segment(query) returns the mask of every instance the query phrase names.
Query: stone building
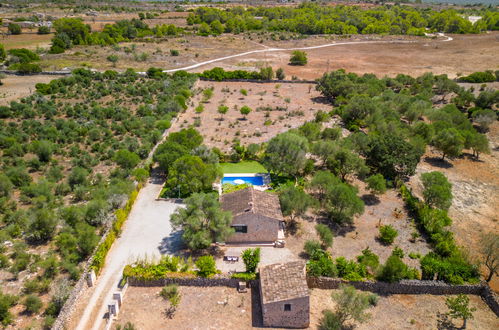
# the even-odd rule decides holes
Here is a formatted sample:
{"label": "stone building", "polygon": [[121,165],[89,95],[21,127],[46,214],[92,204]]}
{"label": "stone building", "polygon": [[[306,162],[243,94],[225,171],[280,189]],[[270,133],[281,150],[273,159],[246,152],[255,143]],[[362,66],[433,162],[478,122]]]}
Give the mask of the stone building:
{"label": "stone building", "polygon": [[300,261],[286,263],[274,264],[260,267],[260,291],[263,321],[263,326],[270,327],[303,328],[309,327],[310,317],[310,302],[309,291],[306,279],[306,267],[304,262]]}
{"label": "stone building", "polygon": [[232,212],[233,216],[232,226],[236,232],[226,240],[226,243],[245,244],[243,243],[257,244],[261,243],[264,244],[273,243],[284,238],[284,224],[278,196],[274,194],[256,190],[251,187],[238,191],[222,195],[220,199],[222,209]]}

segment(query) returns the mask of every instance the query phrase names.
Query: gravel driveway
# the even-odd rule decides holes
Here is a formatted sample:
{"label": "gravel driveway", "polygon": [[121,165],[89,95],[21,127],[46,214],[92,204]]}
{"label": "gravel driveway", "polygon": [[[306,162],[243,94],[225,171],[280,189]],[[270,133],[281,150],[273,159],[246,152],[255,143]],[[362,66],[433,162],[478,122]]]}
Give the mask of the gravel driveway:
{"label": "gravel driveway", "polygon": [[169,220],[171,214],[182,204],[156,199],[162,189],[163,181],[157,180],[149,183],[140,191],[137,199],[125,224],[123,232],[113,245],[107,257],[105,266],[98,278],[91,297],[88,302],[76,329],[99,329],[103,321],[103,316],[107,310],[106,305],[112,299],[112,294],[116,289],[121,277],[122,271],[124,266],[140,258],[157,259],[163,254],[172,254],[178,245],[180,236],[173,233]]}

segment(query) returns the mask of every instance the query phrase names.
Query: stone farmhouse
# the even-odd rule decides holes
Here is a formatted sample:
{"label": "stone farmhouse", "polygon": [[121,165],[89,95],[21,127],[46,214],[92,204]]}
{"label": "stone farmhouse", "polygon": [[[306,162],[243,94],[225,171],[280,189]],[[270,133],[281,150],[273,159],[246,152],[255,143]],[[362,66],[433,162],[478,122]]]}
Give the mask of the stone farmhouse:
{"label": "stone farmhouse", "polygon": [[275,264],[260,267],[260,293],[262,310],[263,324],[265,327],[308,328],[310,321],[310,298],[306,278],[306,267],[304,262],[300,261]]}
{"label": "stone farmhouse", "polygon": [[284,239],[284,219],[280,207],[278,196],[267,192],[259,191],[250,187],[238,191],[222,195],[220,199],[222,209],[232,212],[233,216],[232,226],[236,232],[226,240],[226,243],[233,244],[242,244],[261,245],[273,244]]}

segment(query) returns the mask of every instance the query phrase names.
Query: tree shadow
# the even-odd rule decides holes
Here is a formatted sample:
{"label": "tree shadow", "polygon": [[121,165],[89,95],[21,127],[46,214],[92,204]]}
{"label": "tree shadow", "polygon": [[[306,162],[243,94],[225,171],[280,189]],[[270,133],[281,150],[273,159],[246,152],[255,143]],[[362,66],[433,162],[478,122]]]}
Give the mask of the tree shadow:
{"label": "tree shadow", "polygon": [[454,326],[454,325],[448,315],[444,313],[437,312],[437,329],[442,330],[452,330],[461,329],[459,328]]}
{"label": "tree shadow", "polygon": [[183,231],[180,230],[173,232],[168,236],[162,239],[161,243],[159,244],[158,249],[161,255],[170,254],[176,255],[178,252],[182,250],[183,244],[181,237],[182,236],[182,232]]}
{"label": "tree shadow", "polygon": [[333,223],[335,224],[330,225],[330,229],[331,227],[336,235],[337,236],[344,236],[349,233],[355,231],[356,227],[353,223],[351,224],[339,224]]}
{"label": "tree shadow", "polygon": [[361,196],[361,198],[367,206],[371,206],[380,204],[380,201],[378,197],[372,194],[365,194]]}
{"label": "tree shadow", "polygon": [[453,164],[452,164],[446,160],[442,160],[441,158],[437,157],[428,157],[428,156],[424,158],[424,161],[433,166],[436,167],[448,169],[453,167]]}
{"label": "tree shadow", "polygon": [[331,104],[327,98],[323,96],[315,96],[317,97],[312,97],[311,100],[312,102],[322,104]]}

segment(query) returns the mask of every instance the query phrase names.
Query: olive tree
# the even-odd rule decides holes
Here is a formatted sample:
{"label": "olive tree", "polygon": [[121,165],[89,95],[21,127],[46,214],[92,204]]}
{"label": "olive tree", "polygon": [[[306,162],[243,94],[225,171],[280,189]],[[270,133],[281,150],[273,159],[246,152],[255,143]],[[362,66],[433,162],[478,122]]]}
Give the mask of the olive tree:
{"label": "olive tree", "polygon": [[423,194],[426,203],[431,206],[442,209],[447,209],[451,206],[452,198],[452,185],[442,173],[437,171],[432,172],[421,174],[421,179],[424,187]]}
{"label": "olive tree", "polygon": [[268,169],[279,175],[286,175],[296,177],[300,174],[305,167],[307,161],[306,154],[308,150],[308,142],[306,138],[294,133],[287,132],[278,135],[270,140],[264,158],[264,163]]}
{"label": "olive tree", "polygon": [[174,228],[178,228],[183,230],[182,237],[183,242],[192,250],[205,249],[215,242],[223,242],[235,231],[231,228],[232,218],[232,213],[228,211],[223,211],[220,206],[217,196],[214,194],[196,193],[185,200],[186,208],[180,208],[170,217]]}

